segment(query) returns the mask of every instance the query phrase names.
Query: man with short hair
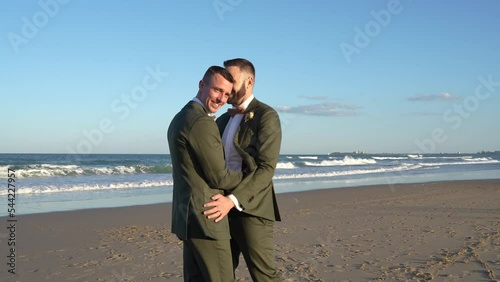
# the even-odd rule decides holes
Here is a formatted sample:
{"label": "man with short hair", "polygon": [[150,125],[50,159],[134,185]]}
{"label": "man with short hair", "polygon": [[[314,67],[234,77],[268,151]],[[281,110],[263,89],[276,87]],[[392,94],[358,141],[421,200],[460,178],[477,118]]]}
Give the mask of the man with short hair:
{"label": "man with short hair", "polygon": [[235,80],[233,96],[227,101],[235,107],[228,112],[222,115],[217,121],[223,140],[227,165],[231,170],[243,170],[247,168],[237,148],[242,149],[253,157],[258,167],[247,182],[240,184],[225,197],[214,195],[211,203],[206,203],[204,207],[212,207],[204,212],[208,217],[220,220],[228,213],[231,235],[231,243],[234,269],[238,266],[240,254],[243,254],[253,281],[279,281],[276,271],[275,263],[273,235],[274,221],[281,221],[272,181],[278,160],[281,143],[281,128],[278,114],[273,108],[257,100],[253,94],[253,90],[255,79],[255,69],[252,63],[245,59],[239,58],[225,61],[224,66],[232,75]]}
{"label": "man with short hair", "polygon": [[[203,78],[199,83],[199,90],[195,98],[186,104],[170,123],[167,134],[173,169],[172,230],[183,242],[183,255],[184,281],[206,281],[221,282],[234,281],[234,274],[232,264],[229,227],[227,219],[216,222],[203,216],[203,203],[210,201],[210,196],[217,192],[221,193],[225,190],[234,188],[242,181],[243,175],[241,171],[230,171],[226,166],[220,134],[212,115],[223,106],[231,95],[234,81],[231,74],[224,68],[217,66],[212,66],[206,72]],[[252,163],[247,165],[252,168]]]}

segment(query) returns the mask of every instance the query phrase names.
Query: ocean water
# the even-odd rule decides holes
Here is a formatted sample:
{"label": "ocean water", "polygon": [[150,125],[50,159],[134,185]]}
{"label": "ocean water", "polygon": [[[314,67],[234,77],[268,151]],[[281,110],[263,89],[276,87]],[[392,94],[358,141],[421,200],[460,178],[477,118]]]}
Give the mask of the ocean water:
{"label": "ocean water", "polygon": [[[0,216],[6,216],[9,202],[8,180],[8,170],[14,171],[15,177],[15,202],[16,215],[46,212],[93,208],[137,205],[171,202],[173,182],[170,155],[151,155],[107,154],[85,155],[50,154],[0,154],[0,182],[4,183],[0,193]],[[450,180],[491,179],[500,178],[500,151],[474,154],[358,154],[338,153],[326,155],[281,155],[274,180],[277,193],[378,184],[388,185],[388,192],[394,192],[393,184]]]}

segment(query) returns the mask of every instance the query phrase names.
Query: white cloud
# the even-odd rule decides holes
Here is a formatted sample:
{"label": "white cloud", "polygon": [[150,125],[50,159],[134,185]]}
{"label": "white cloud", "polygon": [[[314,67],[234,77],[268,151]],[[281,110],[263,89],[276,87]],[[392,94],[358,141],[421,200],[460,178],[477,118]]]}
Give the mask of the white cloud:
{"label": "white cloud", "polygon": [[359,106],[342,104],[329,102],[318,104],[303,105],[295,106],[277,106],[276,110],[283,113],[290,113],[307,115],[320,116],[339,116],[358,115],[357,109],[359,109]]}
{"label": "white cloud", "polygon": [[439,94],[429,95],[421,94],[417,94],[408,98],[409,101],[446,101],[459,100],[463,99],[463,97],[446,92],[443,92]]}

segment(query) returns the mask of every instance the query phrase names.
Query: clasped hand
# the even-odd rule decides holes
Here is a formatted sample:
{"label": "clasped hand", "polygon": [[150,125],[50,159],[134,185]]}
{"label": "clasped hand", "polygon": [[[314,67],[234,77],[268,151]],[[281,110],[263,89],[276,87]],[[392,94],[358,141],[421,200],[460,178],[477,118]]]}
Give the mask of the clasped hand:
{"label": "clasped hand", "polygon": [[215,219],[214,222],[220,222],[229,212],[234,206],[233,201],[228,197],[220,194],[216,194],[211,197],[212,202],[205,203],[203,206],[205,208],[209,208],[202,213],[209,219]]}

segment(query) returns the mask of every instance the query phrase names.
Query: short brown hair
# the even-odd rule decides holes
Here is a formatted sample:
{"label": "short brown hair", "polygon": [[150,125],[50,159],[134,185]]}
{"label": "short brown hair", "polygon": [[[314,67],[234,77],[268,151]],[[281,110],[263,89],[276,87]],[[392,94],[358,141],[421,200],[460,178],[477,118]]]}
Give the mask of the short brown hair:
{"label": "short brown hair", "polygon": [[208,68],[203,77],[203,81],[208,82],[208,80],[214,76],[216,74],[220,74],[223,78],[232,83],[235,83],[235,81],[231,73],[224,68],[219,66],[212,66]]}
{"label": "short brown hair", "polygon": [[226,68],[234,66],[238,67],[241,71],[245,71],[249,73],[255,78],[255,69],[252,63],[249,61],[245,59],[241,58],[237,58],[233,59],[224,61],[224,65]]}

